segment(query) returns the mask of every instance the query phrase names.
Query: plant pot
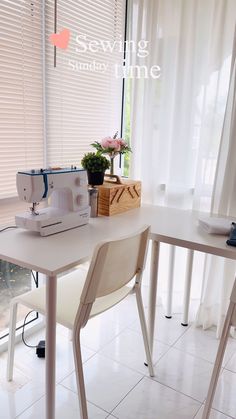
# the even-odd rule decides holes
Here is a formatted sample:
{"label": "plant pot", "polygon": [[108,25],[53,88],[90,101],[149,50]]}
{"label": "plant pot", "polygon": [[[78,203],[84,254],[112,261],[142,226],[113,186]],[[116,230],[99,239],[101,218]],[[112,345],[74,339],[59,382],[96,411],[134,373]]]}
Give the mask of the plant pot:
{"label": "plant pot", "polygon": [[93,172],[95,173],[89,172],[87,170],[88,184],[93,186],[96,185],[102,185],[104,181],[104,172]]}

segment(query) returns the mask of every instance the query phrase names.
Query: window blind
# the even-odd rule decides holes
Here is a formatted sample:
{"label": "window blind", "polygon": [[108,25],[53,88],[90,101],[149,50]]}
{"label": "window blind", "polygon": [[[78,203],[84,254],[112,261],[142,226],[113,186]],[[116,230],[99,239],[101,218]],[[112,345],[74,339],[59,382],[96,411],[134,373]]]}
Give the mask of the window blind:
{"label": "window blind", "polygon": [[0,118],[0,199],[16,196],[16,172],[21,169],[43,166],[43,128],[42,85],[42,67],[41,60],[42,56],[41,5],[38,0],[1,0],[0,5]]}
{"label": "window blind", "polygon": [[[6,212],[15,203],[11,199],[16,196],[15,177],[17,171],[27,169],[58,165],[67,166],[71,164],[79,165],[83,154],[88,151],[91,143],[104,137],[115,133],[120,127],[122,95],[122,78],[116,76],[115,65],[122,66],[123,54],[123,39],[125,19],[125,0],[57,0],[57,33],[66,28],[71,32],[67,49],[57,48],[57,67],[53,67],[54,55],[54,48],[49,39],[54,30],[54,0],[1,0],[0,5],[0,67],[1,72],[0,83],[0,208]],[[93,64],[106,66],[106,71],[85,67]],[[97,52],[92,51],[91,41],[99,46]],[[84,67],[80,70],[74,68],[77,64]]]}
{"label": "window blind", "polygon": [[[121,113],[122,77],[116,77],[115,70],[116,65],[121,66],[123,58],[123,39],[125,19],[125,0],[57,0],[57,34],[64,29],[70,30],[70,37],[67,49],[56,48],[56,68],[54,68],[53,45],[47,40],[54,31],[54,0],[48,0],[46,4],[46,90],[47,94],[46,109],[47,120],[46,124],[47,140],[47,165],[79,165],[84,152],[91,151],[90,145],[93,141],[101,139],[106,136],[114,135],[116,131],[120,129],[121,119]],[[106,71],[98,71],[105,65]]]}

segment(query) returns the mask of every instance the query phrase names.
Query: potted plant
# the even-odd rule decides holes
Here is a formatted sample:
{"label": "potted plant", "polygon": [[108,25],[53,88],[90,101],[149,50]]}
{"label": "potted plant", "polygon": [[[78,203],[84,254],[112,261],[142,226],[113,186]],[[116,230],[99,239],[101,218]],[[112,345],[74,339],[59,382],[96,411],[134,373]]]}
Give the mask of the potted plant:
{"label": "potted plant", "polygon": [[87,170],[88,182],[88,184],[93,185],[102,185],[104,180],[104,174],[106,170],[110,167],[110,163],[108,159],[99,153],[90,152],[85,154],[81,162],[82,167]]}

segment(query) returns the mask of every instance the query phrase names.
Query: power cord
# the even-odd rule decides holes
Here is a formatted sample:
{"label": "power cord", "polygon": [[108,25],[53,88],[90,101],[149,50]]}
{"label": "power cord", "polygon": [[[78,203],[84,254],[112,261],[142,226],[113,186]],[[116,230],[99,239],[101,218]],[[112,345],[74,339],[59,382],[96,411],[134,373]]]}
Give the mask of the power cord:
{"label": "power cord", "polygon": [[29,315],[33,312],[35,311],[33,310],[30,311],[30,313],[29,311],[25,317],[24,322],[22,328],[22,340],[25,345],[30,348],[37,348],[38,345],[29,345],[25,340],[25,339],[24,335],[26,322]]}
{"label": "power cord", "polygon": [[19,228],[16,226],[9,226],[7,227],[6,227],[0,230],[0,232],[2,232],[8,229],[15,228]]}
{"label": "power cord", "polygon": [[[24,319],[23,325],[22,328],[22,340],[24,344],[28,347],[33,348],[37,348],[38,345],[30,345],[25,341],[25,337],[24,335],[25,331],[25,327],[27,320],[28,316],[33,312],[34,312],[34,310],[30,310],[32,311],[28,312]],[[38,272],[36,272],[34,273],[31,269],[31,273],[36,286],[37,288],[38,286]]]}
{"label": "power cord", "polygon": [[[22,340],[24,344],[28,347],[34,348],[38,346],[36,345],[30,345],[26,343],[24,336],[24,331],[27,319],[29,315],[33,312],[35,311],[33,310],[29,311],[25,317],[24,322],[22,328]],[[36,272],[34,273],[31,269],[31,273],[35,283],[36,287],[38,287],[38,272]]]}
{"label": "power cord", "polygon": [[31,274],[35,283],[36,287],[37,289],[38,287],[38,271],[37,273],[36,271],[34,275],[34,271],[31,270]]}
{"label": "power cord", "polygon": [[[45,358],[45,340],[41,340],[37,345],[29,345],[25,340],[24,333],[27,317],[28,319],[29,314],[30,314],[36,310],[31,310],[30,313],[29,311],[25,317],[22,329],[22,340],[24,344],[28,347],[32,348],[36,348],[36,353],[39,358]],[[38,272],[35,272],[31,271],[36,287],[38,287]]]}
{"label": "power cord", "polygon": [[[25,342],[24,334],[26,322],[29,315],[33,312],[35,311],[33,310],[29,311],[25,317],[24,322],[22,328],[22,340],[24,344],[28,347],[33,348],[37,347],[37,345],[31,345],[27,344],[26,340]],[[34,273],[31,269],[31,274],[34,280],[36,287],[38,287],[38,272],[36,272]]]}
{"label": "power cord", "polygon": [[30,348],[36,348],[36,355],[40,358],[45,358],[45,340],[41,340],[37,345],[29,345],[25,340],[24,333],[26,321],[28,317],[34,310],[29,311],[25,317],[22,330],[22,340],[25,345]]}

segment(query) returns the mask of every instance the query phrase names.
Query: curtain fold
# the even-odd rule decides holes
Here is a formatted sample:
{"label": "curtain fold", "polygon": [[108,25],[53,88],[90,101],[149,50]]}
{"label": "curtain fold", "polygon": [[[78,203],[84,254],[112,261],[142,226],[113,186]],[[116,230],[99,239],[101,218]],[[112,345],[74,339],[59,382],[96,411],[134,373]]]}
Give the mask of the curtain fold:
{"label": "curtain fold", "polygon": [[[228,113],[224,124],[225,140],[222,144],[222,131],[230,80],[232,49],[236,16],[236,2],[232,0],[129,0],[132,24],[129,29],[129,39],[137,43],[140,39],[146,40],[148,53],[146,57],[139,56],[134,50],[129,53],[128,66],[146,66],[150,69],[152,65],[160,65],[162,75],[157,80],[150,77],[129,77],[127,93],[130,97],[130,122],[132,157],[130,177],[142,180],[142,202],[207,211],[211,210],[212,195],[219,198],[214,206],[214,211],[225,214],[229,214],[235,211],[236,194],[234,194],[236,179],[229,174],[235,171],[232,159],[236,154],[236,144],[226,145],[227,131],[226,122],[231,119]],[[202,316],[199,310],[198,323],[208,327],[213,324],[219,324],[228,298],[231,282],[224,284],[221,279],[225,275],[232,278],[233,267],[230,262],[224,267],[221,260],[219,267],[206,260],[201,302]],[[201,286],[203,273],[194,268],[194,276],[198,275],[196,282]],[[205,255],[197,255],[197,264],[204,266]],[[175,262],[175,273],[178,268],[178,261]],[[219,148],[222,161],[218,160]],[[225,172],[226,163],[229,170]],[[215,175],[217,180],[214,187]],[[207,281],[211,276],[212,282]]]}

